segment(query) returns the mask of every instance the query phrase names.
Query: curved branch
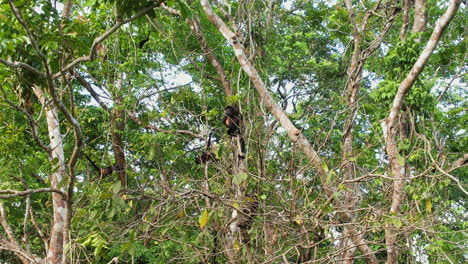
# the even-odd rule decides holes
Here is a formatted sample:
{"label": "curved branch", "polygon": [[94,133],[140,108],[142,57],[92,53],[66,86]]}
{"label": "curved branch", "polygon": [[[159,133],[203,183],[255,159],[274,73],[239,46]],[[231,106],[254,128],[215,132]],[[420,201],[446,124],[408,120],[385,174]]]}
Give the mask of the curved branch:
{"label": "curved branch", "polygon": [[28,64],[22,62],[12,61],[8,61],[4,59],[0,58],[0,62],[5,65],[12,68],[19,68],[24,69],[33,73],[41,77],[41,78],[45,78],[46,77],[45,74],[39,71],[33,67]]}

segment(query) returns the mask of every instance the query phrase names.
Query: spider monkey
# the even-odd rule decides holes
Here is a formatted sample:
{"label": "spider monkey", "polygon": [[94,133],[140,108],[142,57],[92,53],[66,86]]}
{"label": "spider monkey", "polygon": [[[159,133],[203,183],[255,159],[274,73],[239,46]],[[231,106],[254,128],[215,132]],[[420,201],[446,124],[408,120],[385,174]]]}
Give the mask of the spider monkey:
{"label": "spider monkey", "polygon": [[99,180],[101,180],[105,177],[111,174],[115,171],[121,171],[122,169],[122,167],[117,163],[115,163],[111,166],[100,168],[93,162],[89,156],[84,153],[83,153],[86,158],[91,164],[96,171],[99,172]]}
{"label": "spider monkey", "polygon": [[213,131],[214,130],[210,131],[206,147],[206,149],[201,155],[196,158],[196,162],[199,164],[205,164],[209,162],[209,161],[218,162],[219,162],[219,159],[216,158],[215,154],[210,151],[211,145],[211,140],[213,132]]}
{"label": "spider monkey", "polygon": [[229,135],[232,137],[238,137],[239,140],[240,150],[242,154],[243,155],[239,155],[239,158],[243,159],[246,157],[244,156],[245,150],[245,143],[241,135],[241,131],[242,119],[240,112],[237,107],[231,106],[227,106],[224,111],[225,113],[223,120],[224,125],[228,128],[227,133]]}

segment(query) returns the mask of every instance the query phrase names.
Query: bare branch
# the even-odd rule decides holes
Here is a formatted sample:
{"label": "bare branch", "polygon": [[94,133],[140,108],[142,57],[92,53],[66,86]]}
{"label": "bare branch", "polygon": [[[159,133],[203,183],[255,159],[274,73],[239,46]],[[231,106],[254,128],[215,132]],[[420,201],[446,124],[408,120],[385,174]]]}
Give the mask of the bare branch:
{"label": "bare branch", "polygon": [[102,108],[108,112],[110,111],[108,107],[100,100],[99,96],[95,90],[94,90],[89,82],[76,71],[72,70],[70,70],[70,73],[75,76],[79,83],[90,93],[93,98]]}
{"label": "bare branch", "polygon": [[59,194],[63,197],[65,198],[67,197],[66,193],[58,189],[52,188],[40,188],[38,189],[31,189],[23,191],[11,190],[0,190],[0,194],[10,194],[8,195],[0,195],[0,199],[7,199],[15,197],[25,196],[36,193],[50,192],[54,192]]}
{"label": "bare branch", "polygon": [[[452,77],[445,87],[444,89],[439,96],[438,95],[437,101],[441,101],[440,100],[445,94],[455,80],[466,75],[467,73],[465,72],[461,73],[461,72],[463,68],[464,67],[460,67],[457,73],[454,75]],[[466,56],[465,54],[465,58],[466,60]]]}
{"label": "bare branch", "polygon": [[33,67],[28,64],[21,62],[13,61],[8,61],[4,59],[0,58],[0,62],[7,66],[11,67],[12,68],[20,68],[31,72],[37,75],[42,78],[46,78],[45,74],[39,71]]}

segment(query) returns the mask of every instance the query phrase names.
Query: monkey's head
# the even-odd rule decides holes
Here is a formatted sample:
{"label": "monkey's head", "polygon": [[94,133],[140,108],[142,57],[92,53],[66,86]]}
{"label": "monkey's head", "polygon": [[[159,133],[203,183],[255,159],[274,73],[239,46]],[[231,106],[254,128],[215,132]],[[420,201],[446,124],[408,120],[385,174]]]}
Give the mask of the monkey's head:
{"label": "monkey's head", "polygon": [[237,116],[239,114],[239,110],[235,107],[231,106],[227,106],[225,109],[225,115],[229,116],[230,117]]}

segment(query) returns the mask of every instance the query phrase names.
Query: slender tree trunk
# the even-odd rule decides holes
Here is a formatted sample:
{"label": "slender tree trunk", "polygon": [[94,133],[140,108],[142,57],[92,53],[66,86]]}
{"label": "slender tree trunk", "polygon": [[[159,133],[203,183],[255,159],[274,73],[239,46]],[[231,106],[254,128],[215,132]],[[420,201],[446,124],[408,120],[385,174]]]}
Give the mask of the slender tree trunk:
{"label": "slender tree trunk", "polygon": [[[390,216],[397,217],[400,211],[404,196],[404,189],[406,178],[406,170],[404,157],[400,155],[397,144],[398,118],[406,95],[426,65],[432,53],[436,47],[441,37],[443,32],[455,15],[462,0],[452,0],[449,5],[446,11],[438,20],[430,39],[414,65],[407,76],[400,85],[395,96],[389,116],[381,123],[383,128],[387,154],[389,159],[391,172],[394,179],[393,184],[393,188],[392,201],[390,211]],[[398,228],[390,224],[385,224],[385,237],[387,249],[387,264],[391,264],[398,263],[398,251],[397,242]]]}
{"label": "slender tree trunk", "polygon": [[406,35],[409,25],[409,14],[411,6],[411,0],[404,0],[403,12],[402,25],[400,31],[400,39],[403,41],[407,40],[406,39]]}
{"label": "slender tree trunk", "polygon": [[123,99],[121,95],[122,90],[123,74],[119,74],[118,81],[117,79],[116,89],[114,97],[114,107],[112,113],[111,136],[112,146],[114,153],[115,158],[115,162],[117,166],[116,172],[120,180],[122,188],[126,188],[127,184],[126,167],[127,167],[124,150],[124,144],[122,138],[122,134],[125,128],[126,124],[124,118],[124,110],[122,110],[122,105]]}
{"label": "slender tree trunk", "polygon": [[413,33],[425,31],[427,19],[426,12],[426,0],[415,0],[415,10],[414,21],[413,25],[412,30]]}
{"label": "slender tree trunk", "polygon": [[[42,105],[45,109],[45,113],[48,127],[50,144],[52,150],[50,160],[54,167],[55,172],[50,175],[51,187],[66,192],[65,184],[62,183],[66,176],[66,168],[64,160],[63,137],[60,131],[59,123],[60,123],[58,111],[54,104],[48,103],[40,87],[35,86],[33,90]],[[67,202],[63,196],[55,192],[52,193],[53,207],[53,220],[50,235],[49,249],[47,253],[47,262],[51,264],[62,263],[64,256],[63,257],[64,247],[64,236],[69,236],[64,231],[65,222],[67,218],[67,214],[70,209],[66,206]]]}

